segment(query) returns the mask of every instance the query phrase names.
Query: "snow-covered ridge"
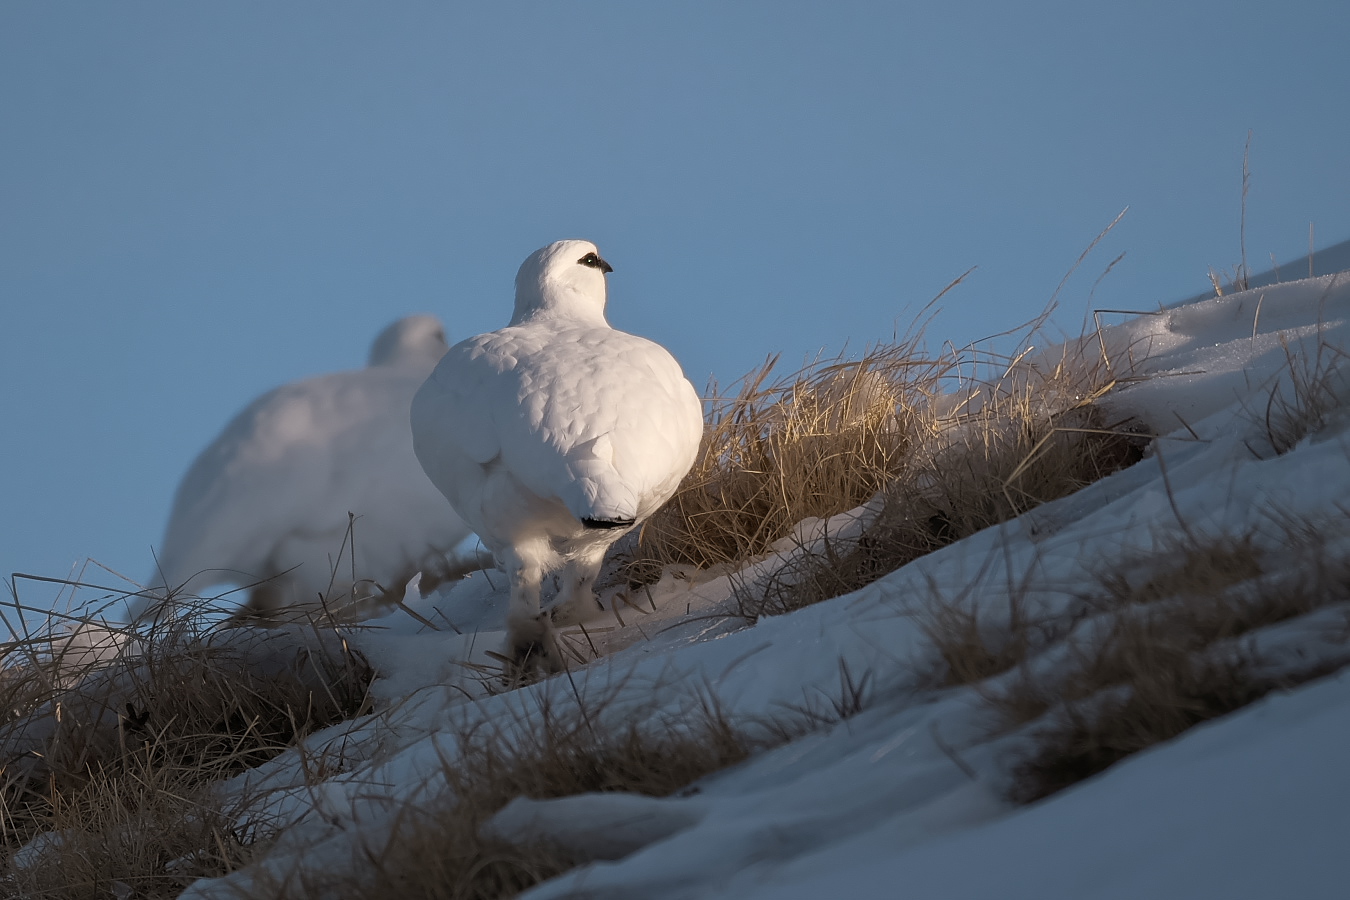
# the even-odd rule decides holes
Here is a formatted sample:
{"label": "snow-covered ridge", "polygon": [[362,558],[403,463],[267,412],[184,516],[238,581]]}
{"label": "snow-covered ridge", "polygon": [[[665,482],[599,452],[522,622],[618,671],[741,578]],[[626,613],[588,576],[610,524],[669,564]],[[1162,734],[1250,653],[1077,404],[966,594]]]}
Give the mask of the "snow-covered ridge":
{"label": "snow-covered ridge", "polygon": [[[934,646],[917,611],[937,603],[965,604],[996,632],[1016,607],[1071,629],[1084,621],[1083,599],[1113,566],[1136,565],[1144,581],[1149,553],[1170,553],[1182,542],[1246,535],[1271,581],[1299,578],[1301,556],[1283,549],[1291,534],[1280,522],[1311,523],[1321,556],[1343,565],[1350,557],[1350,415],[1346,409],[1350,274],[1282,284],[1131,319],[1084,338],[1081,351],[1103,354],[1122,386],[1105,402],[1159,435],[1145,461],[1021,517],[933,553],[851,594],[750,625],[734,615],[733,585],[765,575],[825,533],[841,540],[867,526],[867,508],[812,524],[737,576],[676,571],[640,597],[609,593],[610,612],[570,628],[574,640],[596,643],[606,658],[530,688],[493,694],[473,667],[499,646],[505,623],[505,580],[485,572],[411,605],[437,632],[398,611],[349,638],[378,668],[376,713],[310,737],[304,753],[288,752],[224,786],[225,793],[252,798],[252,816],[282,828],[277,845],[257,863],[229,877],[195,883],[184,897],[230,897],[266,872],[277,879],[305,870],[362,876],[363,847],[381,846],[408,805],[436,802],[441,767],[454,760],[467,716],[523,728],[546,696],[606,697],[596,727],[641,716],[678,716],[697,690],[711,693],[732,721],[769,717],[834,696],[867,678],[861,712],[700,781],[696,791],[659,799],[616,793],[513,802],[490,826],[505,837],[550,839],[597,860],[529,890],[532,898],[1036,897],[1040,898],[1341,897],[1350,867],[1341,847],[1350,831],[1350,780],[1341,771],[1350,728],[1350,678],[1342,674],[1279,694],[1124,761],[1091,780],[1025,808],[1007,800],[1018,763],[1036,750],[1032,729],[995,729],[984,685],[936,688],[916,676],[934,665]],[[1346,662],[1346,598],[1244,636],[1244,647],[1290,674]],[[342,770],[315,784],[304,764],[327,749],[342,758]],[[1080,347],[1045,349],[1048,358]]]}

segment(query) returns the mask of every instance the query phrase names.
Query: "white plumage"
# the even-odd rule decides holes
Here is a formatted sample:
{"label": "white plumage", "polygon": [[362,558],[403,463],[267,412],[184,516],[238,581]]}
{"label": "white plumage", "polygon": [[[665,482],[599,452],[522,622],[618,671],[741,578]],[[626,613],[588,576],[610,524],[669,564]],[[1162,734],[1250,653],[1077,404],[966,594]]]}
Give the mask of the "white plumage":
{"label": "white plumage", "polygon": [[[287,385],[264,394],[236,416],[194,462],[179,486],[150,586],[196,595],[217,584],[255,585],[248,606],[261,613],[296,604],[314,604],[321,593],[327,598],[370,595],[376,584],[392,589],[465,538],[470,530],[439,497],[414,457],[406,419],[413,395],[447,348],[443,327],[434,316],[408,316],[385,329],[373,343],[367,368],[324,375]],[[357,516],[348,544],[349,512]],[[133,614],[143,613],[147,600]]]}
{"label": "white plumage", "polygon": [[559,666],[548,614],[539,611],[542,576],[565,566],[557,609],[593,597],[592,588],[607,547],[650,515],[673,494],[696,457],[703,429],[701,402],[670,352],[648,340],[610,328],[605,318],[607,264],[589,241],[560,241],[533,253],[521,266],[516,279],[515,313],[507,327],[463,341],[450,349],[412,401],[413,448],[430,479],[508,570],[511,590],[507,650],[518,666],[538,661],[551,670]]}

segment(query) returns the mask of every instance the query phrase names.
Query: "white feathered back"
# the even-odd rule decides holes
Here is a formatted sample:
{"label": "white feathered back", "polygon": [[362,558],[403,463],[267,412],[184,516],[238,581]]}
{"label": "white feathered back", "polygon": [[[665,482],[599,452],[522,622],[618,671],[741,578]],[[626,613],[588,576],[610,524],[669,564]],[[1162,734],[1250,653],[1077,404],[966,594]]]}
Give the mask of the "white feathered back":
{"label": "white feathered back", "polygon": [[451,348],[413,401],[414,449],[432,480],[490,547],[521,527],[517,511],[531,506],[508,495],[523,490],[537,498],[562,503],[574,518],[626,521],[645,518],[671,495],[696,456],[702,432],[702,404],[674,358],[660,344],[611,328],[603,317],[607,294],[603,266],[576,263],[597,253],[595,245],[584,241],[561,241],[532,254],[519,269],[514,315],[509,326],[462,342]]}
{"label": "white feathered back", "polygon": [[[236,415],[195,460],[178,487],[151,584],[196,593],[222,583],[245,585],[284,572],[291,596],[310,603],[327,590],[348,528],[348,512],[356,514],[354,562],[358,578],[390,579],[432,552],[449,550],[468,534],[468,528],[440,498],[413,455],[407,417],[412,397],[445,349],[443,327],[434,316],[413,316],[392,324],[375,339],[367,368],[319,376],[273,389]],[[353,558],[349,555],[337,569],[336,590],[350,580]]]}

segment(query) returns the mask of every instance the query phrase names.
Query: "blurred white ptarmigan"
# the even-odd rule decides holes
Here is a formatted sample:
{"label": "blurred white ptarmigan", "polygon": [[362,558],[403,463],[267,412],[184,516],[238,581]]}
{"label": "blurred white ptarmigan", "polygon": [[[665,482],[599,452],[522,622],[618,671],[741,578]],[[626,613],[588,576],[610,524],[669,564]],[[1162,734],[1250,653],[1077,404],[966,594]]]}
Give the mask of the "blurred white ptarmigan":
{"label": "blurred white ptarmigan", "polygon": [[463,341],[450,349],[412,401],[411,416],[414,450],[430,479],[504,566],[510,578],[507,651],[518,668],[539,664],[555,672],[560,665],[548,613],[540,610],[541,579],[548,573],[564,567],[557,610],[589,599],[607,548],[669,500],[696,458],[703,429],[701,401],[672,355],[657,343],[611,328],[605,317],[608,265],[591,242],[572,240],[553,243],[528,257],[517,272],[514,314],[507,327]]}
{"label": "blurred white ptarmigan", "polygon": [[[178,487],[151,585],[156,595],[169,591],[195,595],[217,584],[255,585],[248,601],[250,611],[265,615],[296,604],[316,604],[319,597],[355,599],[373,594],[375,585],[397,590],[418,568],[435,564],[470,532],[438,495],[413,454],[407,419],[412,397],[447,348],[443,327],[434,316],[407,316],[383,330],[372,345],[366,368],[319,376],[273,389],[247,406],[197,458]],[[156,602],[152,597],[132,607],[134,619]],[[349,536],[349,512],[358,517]]]}

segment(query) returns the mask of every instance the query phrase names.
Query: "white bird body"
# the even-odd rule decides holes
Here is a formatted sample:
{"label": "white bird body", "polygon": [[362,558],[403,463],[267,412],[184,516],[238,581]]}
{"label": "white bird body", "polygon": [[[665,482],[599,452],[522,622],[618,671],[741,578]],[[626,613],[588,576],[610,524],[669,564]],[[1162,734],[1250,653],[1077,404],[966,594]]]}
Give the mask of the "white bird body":
{"label": "white bird body", "polygon": [[[413,316],[391,325],[375,340],[367,368],[324,375],[273,389],[240,412],[196,459],[178,488],[151,586],[196,595],[216,584],[258,585],[249,603],[258,613],[282,606],[317,603],[318,598],[372,593],[374,583],[389,589],[465,538],[470,530],[438,496],[414,457],[406,419],[412,397],[446,348],[443,329],[433,316]],[[349,512],[357,517],[349,535]]]}
{"label": "white bird body", "polygon": [[558,667],[545,615],[539,609],[540,580],[547,573],[567,565],[559,608],[587,598],[607,548],[670,498],[696,458],[703,428],[701,401],[670,352],[649,340],[611,328],[604,317],[607,265],[588,241],[561,241],[534,253],[517,275],[516,313],[508,327],[463,341],[450,349],[412,401],[413,447],[429,478],[510,572],[512,595],[507,648],[518,662],[538,650],[548,668]]}

